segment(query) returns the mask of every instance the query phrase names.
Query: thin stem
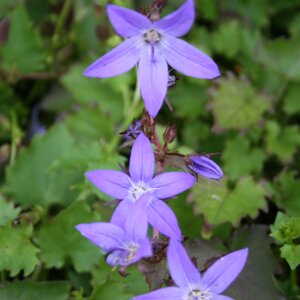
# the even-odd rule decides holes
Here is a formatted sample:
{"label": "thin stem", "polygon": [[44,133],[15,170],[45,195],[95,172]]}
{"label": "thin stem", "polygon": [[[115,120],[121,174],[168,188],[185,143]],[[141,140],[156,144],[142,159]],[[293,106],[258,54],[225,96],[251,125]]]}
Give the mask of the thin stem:
{"label": "thin stem", "polygon": [[[142,111],[142,106],[140,100],[140,90],[138,81],[137,81],[135,89],[133,96],[133,100],[130,109],[127,110],[127,114],[125,116],[124,120],[119,127],[119,131],[123,131],[127,129],[131,123],[133,119],[137,117]],[[118,144],[120,137],[119,135],[115,135],[107,147],[107,148],[109,152],[116,148]],[[124,98],[124,106],[126,102]]]}
{"label": "thin stem", "polygon": [[69,13],[71,8],[73,5],[73,0],[65,0],[64,4],[56,24],[55,28],[52,42],[54,47],[56,46],[56,43],[64,25]]}
{"label": "thin stem", "polygon": [[16,156],[17,150],[17,124],[16,115],[14,111],[11,114],[11,145],[10,156],[10,160],[9,164],[12,166],[14,164]]}

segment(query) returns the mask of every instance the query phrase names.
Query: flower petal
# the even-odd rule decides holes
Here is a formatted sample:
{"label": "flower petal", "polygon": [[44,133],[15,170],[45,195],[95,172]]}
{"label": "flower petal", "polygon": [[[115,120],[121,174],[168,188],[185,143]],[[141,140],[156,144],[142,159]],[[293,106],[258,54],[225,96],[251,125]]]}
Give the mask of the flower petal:
{"label": "flower petal", "polygon": [[141,242],[140,240],[140,246],[137,252],[133,262],[135,262],[139,260],[144,257],[149,257],[153,255],[152,246],[152,245],[149,239],[148,238],[144,238]]}
{"label": "flower petal", "polygon": [[165,287],[167,288],[162,288],[155,291],[151,292],[150,293],[134,297],[132,300],[181,300],[183,296],[183,293],[181,289],[176,287]]}
{"label": "flower petal", "polygon": [[166,33],[171,35],[177,37],[184,35],[190,30],[193,24],[195,17],[195,9],[194,0],[187,0],[181,7],[174,12],[170,14],[158,21],[154,23],[154,26],[159,29],[164,30]]}
{"label": "flower petal", "polygon": [[193,185],[195,181],[195,177],[187,173],[181,172],[168,172],[157,176],[151,180],[150,184],[151,188],[155,188],[154,192],[153,190],[153,195],[158,198],[161,199],[172,197],[188,189]]}
{"label": "flower petal", "polygon": [[152,25],[151,21],[145,16],[139,13],[129,9],[110,4],[111,5],[107,5],[107,13],[110,20],[115,30],[120,36],[125,37],[132,37],[141,34],[142,31],[149,29]]}
{"label": "flower petal", "polygon": [[222,169],[213,161],[207,157],[203,155],[194,155],[189,157],[191,163],[187,166],[196,173],[201,175],[202,176],[207,178],[212,179],[220,180],[224,175]]}
{"label": "flower petal", "polygon": [[186,251],[180,242],[179,242],[171,238],[169,245],[167,253],[167,257],[168,265],[170,272],[172,278],[177,285],[182,288],[187,288],[191,286],[197,286],[202,285],[201,275],[190,259]]}
{"label": "flower petal", "polygon": [[90,77],[96,77],[101,78],[112,77],[126,72],[130,70],[137,63],[140,56],[141,48],[142,44],[140,38],[134,37],[126,40],[106,54],[97,60],[84,71],[84,75]]}
{"label": "flower petal", "polygon": [[166,96],[168,83],[168,67],[165,58],[161,55],[160,48],[153,46],[147,45],[141,53],[141,57],[139,61],[138,68],[138,77],[140,85],[141,93],[143,100],[144,100],[146,109],[152,117],[155,117],[160,109]]}
{"label": "flower petal", "polygon": [[131,211],[134,204],[131,202],[125,199],[121,201],[120,202],[116,208],[113,213],[110,221],[111,223],[119,226],[122,227],[125,225],[125,222],[130,211]]}
{"label": "flower petal", "polygon": [[136,183],[140,181],[147,182],[151,180],[154,174],[154,168],[155,164],[154,155],[151,144],[147,137],[142,133],[137,137],[137,138],[133,145],[130,158],[129,168],[131,177]]}
{"label": "flower petal", "polygon": [[91,182],[99,189],[103,192],[115,198],[119,199],[123,199],[128,195],[128,191],[131,186],[129,177],[124,173],[119,171],[109,170],[96,170],[85,173],[85,175],[89,180]]}
{"label": "flower petal", "polygon": [[161,233],[168,237],[173,238],[178,240],[182,240],[182,237],[175,214],[169,207],[169,206],[162,201],[158,199],[153,198],[148,205],[147,214],[148,212],[148,222]]}
{"label": "flower petal", "polygon": [[248,250],[246,247],[245,249],[239,250],[231,253],[221,258],[212,265],[203,275],[203,279],[204,287],[208,289],[211,292],[218,294],[224,291],[236,278],[243,269],[247,259],[248,254]]}
{"label": "flower petal", "polygon": [[79,224],[75,226],[78,231],[85,237],[93,243],[101,248],[106,251],[111,251],[119,248],[123,243],[125,239],[125,234],[124,230],[120,227],[116,225],[109,223],[99,222],[94,223]]}
{"label": "flower petal", "polygon": [[144,239],[147,235],[148,225],[146,207],[147,207],[147,203],[149,200],[149,194],[145,193],[147,194],[144,194],[133,204],[131,209],[128,213],[125,224],[125,230],[128,235],[131,239],[135,241],[139,241],[140,239]]}
{"label": "flower petal", "polygon": [[235,300],[232,298],[227,296],[221,295],[216,295],[212,297],[211,300]]}
{"label": "flower petal", "polygon": [[162,52],[169,65],[178,71],[186,75],[198,78],[211,79],[219,76],[220,74],[218,67],[212,59],[208,56],[196,48],[182,40],[175,38],[171,36],[166,36],[162,41]]}

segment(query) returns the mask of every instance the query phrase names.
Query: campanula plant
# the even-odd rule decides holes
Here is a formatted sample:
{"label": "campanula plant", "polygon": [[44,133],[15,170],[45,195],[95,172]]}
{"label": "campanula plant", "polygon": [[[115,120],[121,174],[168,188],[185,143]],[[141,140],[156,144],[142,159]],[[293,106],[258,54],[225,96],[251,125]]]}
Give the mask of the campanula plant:
{"label": "campanula plant", "polygon": [[[133,298],[137,300],[173,299],[182,300],[210,300],[233,299],[220,295],[235,279],[244,267],[248,253],[247,249],[234,252],[219,259],[202,276],[190,260],[181,243],[183,237],[175,214],[165,201],[187,190],[195,183],[198,175],[212,179],[220,180],[223,176],[222,169],[205,155],[185,155],[170,152],[169,146],[176,138],[176,126],[167,126],[161,143],[157,131],[155,117],[159,111],[166,96],[168,87],[174,86],[176,77],[169,75],[169,66],[180,72],[192,77],[212,79],[220,75],[219,70],[213,60],[199,50],[178,38],[189,31],[195,19],[195,4],[193,0],[187,0],[178,10],[159,20],[155,20],[139,13],[113,5],[107,5],[107,13],[116,32],[126,40],[99,59],[86,69],[83,75],[102,78],[116,76],[129,70],[137,63],[140,88],[146,111],[140,121],[134,120],[129,129],[123,133],[127,143],[133,140],[129,163],[129,172],[124,167],[122,171],[110,170],[91,170],[85,174],[89,181],[104,193],[120,201],[113,213],[109,223],[104,222],[79,224],[75,227],[82,235],[98,246],[107,254],[107,263],[113,266],[125,267],[138,261],[140,266],[147,260],[151,261],[154,257],[161,256],[161,252],[165,244],[169,244],[166,257],[170,274],[177,287],[168,287]],[[176,159],[185,165],[184,172],[163,170],[167,167],[179,167],[175,164],[171,165]],[[150,240],[148,229],[148,222],[152,227],[152,239]],[[144,266],[141,270],[147,279],[148,273]]]}

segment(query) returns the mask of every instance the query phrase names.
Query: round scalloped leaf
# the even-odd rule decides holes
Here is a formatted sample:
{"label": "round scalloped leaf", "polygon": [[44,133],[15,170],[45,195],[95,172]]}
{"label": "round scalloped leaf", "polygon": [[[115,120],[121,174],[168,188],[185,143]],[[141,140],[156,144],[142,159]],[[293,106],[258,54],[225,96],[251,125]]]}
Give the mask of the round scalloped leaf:
{"label": "round scalloped leaf", "polygon": [[69,186],[83,178],[83,174],[69,171],[67,170],[63,171],[59,170],[51,173],[48,169],[51,163],[75,147],[73,138],[67,129],[62,125],[56,125],[47,132],[45,136],[36,136],[29,147],[20,152],[14,164],[7,169],[6,183],[5,190],[14,198],[15,202],[19,203],[26,207],[27,206],[38,204],[48,205],[54,203],[65,205],[71,202],[77,195],[73,190],[72,192]]}
{"label": "round scalloped leaf", "polygon": [[37,256],[39,249],[37,248],[31,243],[30,238],[32,234],[32,226],[20,227],[0,227],[0,271],[6,270],[9,271],[11,276],[15,276],[22,270],[24,270],[24,275],[26,276],[30,274],[39,263]]}
{"label": "round scalloped leaf", "polygon": [[225,130],[231,129],[244,130],[256,125],[262,120],[264,112],[270,108],[271,102],[265,95],[258,93],[248,81],[230,75],[219,80],[219,86],[211,90],[211,100],[209,107],[212,111],[214,116],[216,129]]}
{"label": "round scalloped leaf", "polygon": [[101,255],[101,250],[86,239],[75,229],[75,225],[82,223],[86,223],[99,221],[99,215],[93,212],[86,203],[82,201],[79,201],[74,203],[62,211],[52,219],[52,221],[42,227],[38,234],[38,239],[41,250],[41,259],[46,265],[49,268],[53,267],[58,268],[62,268],[67,261],[71,260],[77,272],[86,272],[91,270],[92,266],[98,262]]}
{"label": "round scalloped leaf", "polygon": [[11,223],[18,215],[20,211],[20,208],[15,208],[13,203],[12,202],[8,202],[0,196],[0,226],[7,225]]}
{"label": "round scalloped leaf", "polygon": [[197,184],[193,187],[191,192],[188,197],[190,202],[194,202],[194,206],[197,213],[202,213],[208,222],[213,225],[218,225],[226,222],[230,222],[234,225],[238,223],[242,217],[249,216],[255,219],[260,209],[265,209],[266,204],[264,197],[264,189],[259,185],[250,177],[244,177],[239,180],[233,190],[229,190],[226,184],[226,180],[216,181],[201,178]]}

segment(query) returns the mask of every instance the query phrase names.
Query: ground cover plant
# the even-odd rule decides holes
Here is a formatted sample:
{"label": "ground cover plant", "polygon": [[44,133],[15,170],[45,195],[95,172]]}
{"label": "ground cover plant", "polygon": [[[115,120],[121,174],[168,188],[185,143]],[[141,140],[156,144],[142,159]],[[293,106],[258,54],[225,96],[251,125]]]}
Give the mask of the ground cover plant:
{"label": "ground cover plant", "polygon": [[0,299],[75,299],[80,300],[141,299],[299,299],[300,230],[299,173],[299,81],[300,1],[200,0],[115,1],[45,0],[3,0],[0,4],[0,167],[1,174],[0,201]]}

